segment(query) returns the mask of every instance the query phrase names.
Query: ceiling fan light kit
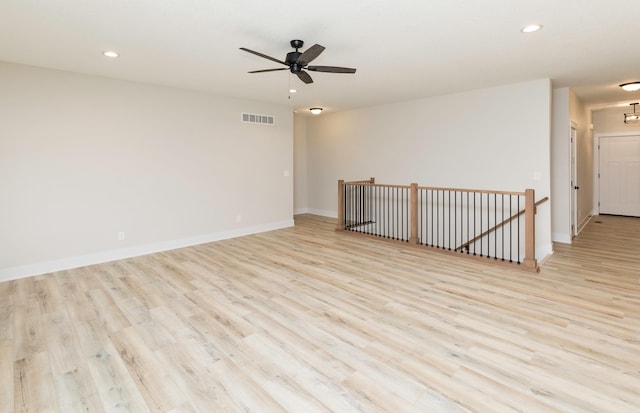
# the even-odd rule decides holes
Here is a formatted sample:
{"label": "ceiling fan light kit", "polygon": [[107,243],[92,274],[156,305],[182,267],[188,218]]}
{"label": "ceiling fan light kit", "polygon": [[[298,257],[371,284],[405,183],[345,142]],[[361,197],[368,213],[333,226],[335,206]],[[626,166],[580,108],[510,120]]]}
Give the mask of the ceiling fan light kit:
{"label": "ceiling fan light kit", "polygon": [[526,33],[532,33],[540,30],[543,26],[540,24],[531,24],[521,29],[521,32]]}
{"label": "ceiling fan light kit", "polygon": [[636,106],[639,104],[636,102],[637,103],[632,103],[629,105],[633,106],[633,110],[634,109],[633,113],[625,113],[624,116],[624,122],[625,124],[634,123],[640,123],[640,113],[636,113]]}
{"label": "ceiling fan light kit", "polygon": [[636,91],[640,90],[640,81],[633,81],[635,82],[630,82],[621,84],[619,85],[623,90],[628,91]]}
{"label": "ceiling fan light kit", "polygon": [[307,71],[311,71],[331,73],[355,73],[357,69],[332,66],[310,66],[308,65],[326,49],[319,44],[315,44],[303,52],[298,51],[305,43],[301,40],[291,40],[290,45],[296,50],[288,53],[283,61],[264,54],[242,47],[239,49],[244,51],[286,66],[285,68],[279,68],[250,71],[249,73],[259,73],[284,70],[288,70],[292,73],[298,76],[299,79],[306,84],[313,83],[313,80]]}

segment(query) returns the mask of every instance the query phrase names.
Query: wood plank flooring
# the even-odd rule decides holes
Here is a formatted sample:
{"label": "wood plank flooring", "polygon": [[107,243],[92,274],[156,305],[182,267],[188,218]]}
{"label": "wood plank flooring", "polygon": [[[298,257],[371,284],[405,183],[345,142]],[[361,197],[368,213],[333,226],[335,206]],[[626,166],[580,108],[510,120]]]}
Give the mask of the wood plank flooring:
{"label": "wood plank flooring", "polygon": [[334,233],[335,220],[308,215],[296,217],[296,227],[199,246],[9,282],[0,283],[0,412],[456,412],[640,412],[640,219],[597,215],[572,245],[556,245],[556,251],[538,274],[451,257],[380,241]]}

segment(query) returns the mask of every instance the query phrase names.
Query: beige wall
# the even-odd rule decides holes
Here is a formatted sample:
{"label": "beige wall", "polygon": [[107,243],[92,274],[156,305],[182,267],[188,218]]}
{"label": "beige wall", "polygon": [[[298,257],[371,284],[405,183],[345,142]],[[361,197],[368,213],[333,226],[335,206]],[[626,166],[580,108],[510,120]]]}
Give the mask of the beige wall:
{"label": "beige wall", "polygon": [[[594,134],[624,134],[640,132],[640,123],[630,124],[625,124],[623,120],[624,118],[624,113],[632,113],[634,109],[630,106],[626,106],[622,107],[610,108],[608,109],[593,111],[593,118]],[[639,104],[635,111],[640,112],[640,106]]]}
{"label": "beige wall", "polygon": [[593,204],[594,190],[593,137],[590,127],[591,122],[590,113],[579,98],[571,90],[570,97],[570,120],[576,124],[577,128],[577,152],[576,156],[577,182],[579,189],[577,193],[577,221],[579,230],[585,226],[589,219],[594,213],[594,202]]}
{"label": "beige wall", "polygon": [[[593,111],[592,116],[594,140],[593,140],[595,149],[593,158],[594,168],[597,174],[599,158],[598,160],[597,141],[600,137],[613,136],[640,135],[640,123],[628,124],[623,123],[624,113],[633,113],[633,107],[628,106],[611,108],[601,110]],[[596,211],[599,200],[599,183],[596,175],[594,178],[594,208]],[[637,107],[636,112],[640,111]]]}
{"label": "beige wall", "polygon": [[[308,201],[310,211],[335,216],[337,205],[336,185],[339,179],[351,180],[373,177],[380,183],[408,184],[412,182],[432,186],[521,191],[527,188],[535,188],[538,199],[550,195],[550,135],[551,87],[548,79],[477,90],[469,92],[329,114],[309,119],[307,131],[308,167]],[[537,253],[540,259],[551,252],[550,219],[550,208],[548,203],[539,208],[537,224]]]}
{"label": "beige wall", "polygon": [[[293,121],[290,107],[213,96],[209,94],[35,68],[12,64],[0,63],[0,243],[0,280],[118,258],[291,225],[293,213],[293,176],[283,172],[293,170]],[[240,114],[244,112],[275,115],[275,126],[240,123]],[[125,240],[118,241],[117,234],[125,231]]]}
{"label": "beige wall", "polygon": [[577,201],[578,229],[585,225],[594,212],[593,196],[594,192],[593,178],[594,174],[592,133],[590,129],[591,120],[589,111],[570,88],[557,88],[553,92],[552,149],[551,153],[552,163],[552,195],[551,199],[552,207],[552,239],[557,242],[570,243],[572,239],[571,228],[571,189],[570,130],[572,121],[576,126],[577,138],[577,150],[576,163],[577,173],[576,182],[579,187]]}

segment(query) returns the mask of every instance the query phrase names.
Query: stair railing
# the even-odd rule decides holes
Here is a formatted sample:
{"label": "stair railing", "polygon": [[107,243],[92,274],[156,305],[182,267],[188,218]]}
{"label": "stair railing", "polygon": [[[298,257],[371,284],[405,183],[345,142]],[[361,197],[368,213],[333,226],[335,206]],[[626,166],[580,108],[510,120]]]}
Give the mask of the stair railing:
{"label": "stair railing", "polygon": [[515,263],[534,271],[539,270],[535,254],[535,215],[537,206],[549,199],[545,197],[536,203],[534,189],[528,189],[523,192],[491,191],[450,188],[422,187],[414,183],[410,185],[390,185],[376,184],[374,177],[367,180],[345,182],[341,179],[338,183],[338,221],[337,230],[403,242],[413,246],[429,247],[442,252],[455,253],[477,258],[490,258],[492,262]]}

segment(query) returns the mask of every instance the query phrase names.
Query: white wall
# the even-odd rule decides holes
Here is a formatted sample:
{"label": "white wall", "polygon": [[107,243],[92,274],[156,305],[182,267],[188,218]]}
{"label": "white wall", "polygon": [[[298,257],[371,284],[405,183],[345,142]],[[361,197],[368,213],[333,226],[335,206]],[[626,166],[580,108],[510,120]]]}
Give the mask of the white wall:
{"label": "white wall", "polygon": [[[337,207],[337,181],[341,179],[350,180],[374,177],[378,183],[406,184],[414,182],[430,186],[522,191],[527,188],[535,188],[537,199],[550,195],[550,136],[551,86],[548,78],[530,82],[472,91],[468,92],[323,115],[308,120],[307,138],[308,152],[308,201],[310,211],[335,216]],[[551,253],[550,206],[547,202],[538,209],[537,230],[537,254],[539,259]]]}
{"label": "white wall", "polygon": [[[218,97],[202,93],[4,63],[0,63],[0,243],[0,280],[40,273],[292,225],[293,207],[293,177],[284,177],[283,170],[293,170],[293,121],[290,107]],[[275,126],[240,123],[241,111],[275,116]],[[125,232],[125,241],[116,240],[119,231]]]}
{"label": "white wall", "polygon": [[553,90],[552,117],[551,170],[551,210],[552,240],[558,242],[571,243],[571,202],[570,183],[571,179],[570,150],[570,88],[559,88]]}
{"label": "white wall", "polygon": [[299,214],[308,212],[307,177],[307,117],[299,115],[294,115],[294,213]]}

